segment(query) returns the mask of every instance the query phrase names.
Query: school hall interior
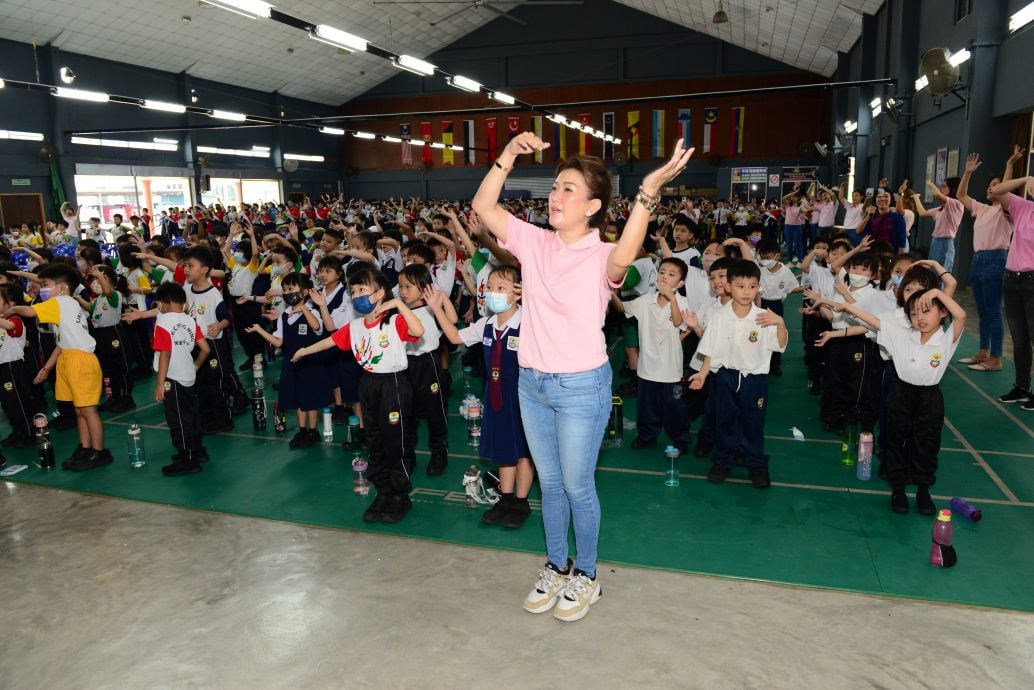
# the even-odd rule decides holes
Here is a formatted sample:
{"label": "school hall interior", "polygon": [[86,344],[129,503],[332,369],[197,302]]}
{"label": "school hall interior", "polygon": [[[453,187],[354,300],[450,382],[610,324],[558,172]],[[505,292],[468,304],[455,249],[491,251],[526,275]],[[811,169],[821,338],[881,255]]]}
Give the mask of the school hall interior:
{"label": "school hall interior", "polygon": [[[256,429],[251,406],[234,417],[233,427],[203,436],[209,459],[199,473],[167,478],[160,469],[177,450],[149,371],[132,383],[133,407],[100,412],[112,463],[78,473],[59,466],[78,446],[75,428],[47,430],[58,468],[42,469],[39,441],[0,448],[0,563],[5,594],[0,613],[0,686],[12,688],[436,688],[457,687],[542,688],[574,683],[607,688],[1034,687],[1034,553],[1034,419],[1017,376],[1016,362],[1030,363],[1034,292],[1016,316],[980,298],[975,217],[967,211],[952,234],[954,295],[969,317],[954,358],[939,363],[945,410],[933,501],[952,512],[954,567],[931,564],[932,516],[890,511],[890,487],[876,475],[861,480],[854,451],[823,423],[821,397],[810,392],[799,291],[784,299],[789,340],[779,376],[770,376],[764,440],[773,485],[757,490],[740,467],[721,485],[708,480],[709,460],[693,453],[701,422],[696,418],[671,487],[663,432],[657,444],[635,450],[637,405],[620,317],[604,327],[621,417],[609,426],[622,441],[601,447],[595,478],[602,510],[598,571],[605,595],[582,621],[567,624],[520,608],[545,553],[539,487],[532,485],[528,521],[517,529],[485,524],[463,481],[472,466],[490,486],[495,467],[481,457],[461,405],[468,388],[487,401],[486,368],[460,348],[450,354],[449,461],[444,473],[428,476],[428,427],[420,421],[410,512],[395,525],[362,520],[370,497],[356,494],[347,416],[307,448],[288,447],[299,424],[290,410],[282,434],[274,412],[283,357],[270,347],[258,390],[269,422]],[[1026,0],[339,0],[78,0],[0,0],[0,225],[13,263],[29,274],[48,260],[78,258],[63,207],[85,234],[95,217],[104,259],[117,260],[115,219],[148,218],[147,234],[174,236],[185,248],[233,212],[306,245],[329,224],[371,220],[375,235],[449,207],[463,211],[513,133],[533,130],[550,148],[520,160],[508,179],[503,202],[533,216],[543,210],[558,162],[577,153],[601,157],[613,177],[614,214],[627,211],[646,175],[663,163],[680,137],[697,151],[663,195],[664,215],[697,202],[697,245],[742,231],[791,192],[818,184],[872,201],[881,188],[912,191],[928,209],[943,204],[935,190],[964,174],[970,154],[980,154],[968,193],[982,204],[991,178],[1034,176],[1034,93],[1028,67],[1034,51],[1034,4]],[[916,213],[907,250],[925,259],[938,240],[935,218]],[[235,337],[231,363],[253,405],[256,373]],[[979,366],[992,319],[997,319],[1000,366]],[[133,468],[126,446],[141,439],[147,464]],[[44,382],[45,419],[59,412],[52,386]],[[773,225],[783,262],[792,265],[780,222]],[[16,435],[6,397],[0,436]],[[1012,192],[1027,201],[1034,184]]]}

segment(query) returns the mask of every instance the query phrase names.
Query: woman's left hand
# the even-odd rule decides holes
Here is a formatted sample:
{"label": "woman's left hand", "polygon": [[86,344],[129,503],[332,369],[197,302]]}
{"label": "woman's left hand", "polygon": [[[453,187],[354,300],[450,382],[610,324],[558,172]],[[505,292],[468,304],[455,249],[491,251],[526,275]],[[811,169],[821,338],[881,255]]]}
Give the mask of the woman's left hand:
{"label": "woman's left hand", "polygon": [[683,171],[694,152],[694,148],[685,149],[681,137],[675,143],[672,155],[666,163],[646,176],[643,181],[642,188],[646,194],[655,198],[665,184],[676,177]]}

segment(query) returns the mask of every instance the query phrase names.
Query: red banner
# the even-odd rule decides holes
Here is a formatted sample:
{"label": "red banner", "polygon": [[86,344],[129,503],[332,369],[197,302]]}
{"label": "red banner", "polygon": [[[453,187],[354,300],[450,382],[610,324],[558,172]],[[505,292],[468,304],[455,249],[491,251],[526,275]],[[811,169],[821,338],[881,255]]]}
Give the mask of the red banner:
{"label": "red banner", "polygon": [[486,119],[488,158],[490,163],[495,161],[497,157],[497,119],[494,117]]}
{"label": "red banner", "polygon": [[421,126],[422,138],[424,142],[424,146],[422,148],[422,162],[427,165],[432,164],[433,160],[431,145],[433,135],[431,122],[421,122]]}

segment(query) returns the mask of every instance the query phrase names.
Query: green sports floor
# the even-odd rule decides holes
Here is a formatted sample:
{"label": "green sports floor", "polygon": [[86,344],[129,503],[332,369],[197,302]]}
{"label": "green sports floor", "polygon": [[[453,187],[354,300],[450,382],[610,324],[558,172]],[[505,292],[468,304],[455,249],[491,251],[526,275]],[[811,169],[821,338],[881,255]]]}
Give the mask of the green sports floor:
{"label": "green sports floor", "polygon": [[[1034,416],[1013,406],[1001,406],[993,398],[1012,387],[1011,362],[999,373],[978,373],[952,362],[942,382],[947,405],[935,501],[944,508],[952,496],[963,496],[983,510],[983,522],[954,521],[958,566],[942,570],[928,563],[932,519],[913,512],[904,516],[890,512],[887,486],[876,479],[863,483],[839,463],[839,440],[821,429],[817,398],[807,394],[798,319],[790,318],[791,342],[781,378],[771,377],[766,449],[771,456],[772,489],[754,490],[741,467],[723,486],[706,482],[710,461],[684,455],[680,487],[665,487],[663,445],[642,451],[628,449],[635,430],[626,430],[624,448],[602,450],[596,477],[604,515],[598,556],[607,563],[1034,612],[1034,589],[1029,585],[1034,566]],[[350,456],[336,443],[293,452],[286,447],[292,433],[253,432],[249,414],[238,418],[236,431],[205,438],[212,459],[198,475],[166,479],[159,471],[173,451],[160,406],[151,400],[152,382],[138,383],[135,395],[139,407],[131,412],[106,416],[107,444],[117,456],[115,464],[87,472],[40,471],[34,448],[5,452],[9,465],[26,464],[29,468],[4,480],[149,502],[340,529],[392,534],[418,539],[543,554],[544,544],[537,500],[532,518],[520,531],[482,525],[481,511],[467,508],[460,479],[468,466],[478,461],[466,443],[466,424],[454,414],[451,433],[452,459],[444,477],[426,477],[426,451],[418,455],[413,511],[398,525],[365,525],[360,516],[369,500],[351,493]],[[125,457],[125,430],[132,421],[143,425],[149,464],[133,471]],[[55,434],[58,460],[69,456],[77,441],[74,430]],[[958,358],[977,349],[972,334],[966,333]],[[625,419],[634,420],[634,399],[625,400]],[[790,427],[800,428],[806,440],[794,441]],[[614,348],[615,371],[623,359],[620,346]],[[335,427],[340,442],[344,427]]]}

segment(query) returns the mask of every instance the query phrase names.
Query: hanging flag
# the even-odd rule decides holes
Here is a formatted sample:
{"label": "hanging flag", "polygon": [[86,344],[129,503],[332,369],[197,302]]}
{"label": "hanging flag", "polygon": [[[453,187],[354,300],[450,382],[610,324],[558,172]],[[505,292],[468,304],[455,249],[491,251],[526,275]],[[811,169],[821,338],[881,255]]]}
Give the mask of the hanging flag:
{"label": "hanging flag", "polygon": [[553,152],[554,162],[560,162],[566,159],[566,141],[567,135],[565,126],[554,122],[553,129]]}
{"label": "hanging flag", "polygon": [[497,156],[497,117],[486,118],[487,139],[488,157],[490,164],[496,160]]}
{"label": "hanging flag", "polygon": [[424,144],[422,151],[422,162],[430,166],[433,162],[433,150],[430,146],[433,134],[431,122],[421,122],[422,140],[423,138]]}
{"label": "hanging flag", "polygon": [[[52,198],[57,210],[58,216],[61,216],[61,207],[66,201],[66,199],[62,183],[55,160],[51,157],[50,166],[50,170],[52,194]],[[75,228],[69,228],[69,232],[75,232]]]}
{"label": "hanging flag", "polygon": [[684,148],[689,149],[691,146],[691,109],[678,109],[678,118],[680,126],[680,135],[682,139]]}
{"label": "hanging flag", "polygon": [[[607,112],[603,114],[603,131],[605,135],[614,135],[615,116],[615,112]],[[614,149],[613,143],[604,139],[603,146],[603,159],[609,159],[613,157]]]}
{"label": "hanging flag", "polygon": [[738,154],[743,152],[743,134],[745,111],[745,107],[735,107],[731,109],[732,113],[732,124],[730,144],[730,154]]}
{"label": "hanging flag", "polygon": [[665,116],[665,111],[655,109],[653,112],[653,135],[652,148],[653,156],[659,158],[664,158]]}
{"label": "hanging flag", "polygon": [[401,144],[401,159],[402,165],[413,165],[412,148],[410,141],[412,134],[411,123],[404,123],[400,125],[400,138],[403,140]]}
{"label": "hanging flag", "polygon": [[[543,120],[542,116],[531,116],[531,131],[540,139],[542,139],[543,133]],[[537,163],[543,163],[543,154],[542,150],[537,150],[534,154],[534,161]]]}
{"label": "hanging flag", "polygon": [[442,156],[443,164],[448,165],[454,165],[454,152],[451,147],[453,144],[453,121],[442,121],[442,142],[447,147],[442,150]]}
{"label": "hanging flag", "polygon": [[[520,120],[519,116],[510,116],[508,119],[508,134],[507,143],[520,133]],[[512,165],[515,167],[519,164],[519,157],[516,157]]]}
{"label": "hanging flag", "polygon": [[475,137],[474,120],[464,120],[465,140],[465,163],[471,165],[475,164]]}
{"label": "hanging flag", "polygon": [[703,149],[704,153],[709,153],[716,145],[717,126],[718,116],[718,108],[712,107],[704,108],[704,120]]}
{"label": "hanging flag", "polygon": [[[579,131],[578,140],[579,138],[579,155],[591,155],[591,145],[590,136],[586,133],[582,131]],[[579,115],[579,121],[581,125],[587,127],[591,125],[591,114],[586,113]]]}
{"label": "hanging flag", "polygon": [[639,131],[640,127],[639,118],[639,111],[629,111],[627,114],[627,122],[628,126],[627,133],[628,154],[627,155],[629,159],[639,159]]}

